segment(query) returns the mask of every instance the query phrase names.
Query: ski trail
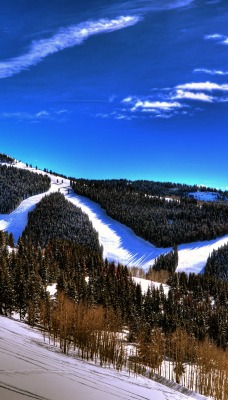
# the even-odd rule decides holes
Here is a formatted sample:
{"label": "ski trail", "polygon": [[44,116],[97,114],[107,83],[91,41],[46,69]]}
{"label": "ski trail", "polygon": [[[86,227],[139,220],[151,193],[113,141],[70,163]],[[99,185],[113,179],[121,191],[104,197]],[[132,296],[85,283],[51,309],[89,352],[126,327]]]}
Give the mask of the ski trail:
{"label": "ski trail", "polygon": [[[172,248],[158,248],[139,237],[129,228],[108,216],[105,210],[98,204],[82,196],[76,195],[70,187],[70,181],[61,177],[48,174],[51,179],[51,187],[49,191],[45,193],[31,197],[23,201],[17,209],[8,215],[4,214],[0,214],[0,230],[6,230],[12,233],[17,243],[27,223],[28,213],[33,210],[38,202],[46,195],[50,193],[59,191],[72,203],[82,209],[88,216],[99,235],[100,244],[103,246],[103,252],[104,258],[130,267],[135,266],[147,270],[154,262],[155,258],[162,254],[169,252]],[[228,242],[228,235],[213,240],[182,244],[178,246],[179,261],[177,271],[201,273],[205,266],[208,256],[212,253],[213,249],[217,249]],[[16,166],[20,168],[30,169],[31,171],[44,174],[44,172],[33,168],[26,168],[24,164],[18,163]]]}

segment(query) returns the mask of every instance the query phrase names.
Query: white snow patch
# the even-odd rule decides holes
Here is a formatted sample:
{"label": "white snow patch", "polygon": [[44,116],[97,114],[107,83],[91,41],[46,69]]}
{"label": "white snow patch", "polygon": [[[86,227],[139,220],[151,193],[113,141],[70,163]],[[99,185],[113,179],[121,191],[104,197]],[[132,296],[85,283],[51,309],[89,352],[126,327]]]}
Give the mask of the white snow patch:
{"label": "white snow patch", "polygon": [[196,273],[197,274],[203,272],[207,260],[212,251],[217,249],[222,246],[228,243],[228,235],[223,236],[223,237],[212,240],[206,241],[202,241],[179,245],[178,248],[179,249],[178,253],[179,259],[178,266],[176,272]]}
{"label": "white snow patch", "polygon": [[161,285],[162,285],[164,292],[167,295],[169,291],[170,288],[169,285],[158,283],[160,282],[155,282],[150,280],[142,279],[144,278],[133,277],[134,282],[141,285],[142,293],[145,294],[147,293],[148,288],[155,287],[153,288],[159,289]]}
{"label": "white snow patch", "polygon": [[100,205],[90,200],[85,197],[74,194],[73,191],[65,197],[87,214],[92,222],[94,227],[99,232],[99,240],[104,249],[104,258],[106,258],[110,261],[114,261],[130,266],[135,266],[147,268],[154,263],[154,259],[161,254],[169,252],[172,248],[157,248],[148,242],[137,236],[135,234],[131,229],[109,217],[104,209],[102,209]]}
{"label": "white snow patch", "polygon": [[47,293],[48,291],[50,295],[52,297],[54,297],[57,291],[57,284],[55,283],[48,285],[46,289]]}
{"label": "white snow patch", "polygon": [[221,199],[221,197],[219,193],[213,192],[204,192],[198,191],[196,192],[191,192],[187,195],[190,197],[192,197],[196,199],[196,200],[203,201],[212,201],[210,202],[216,201],[220,199]]}

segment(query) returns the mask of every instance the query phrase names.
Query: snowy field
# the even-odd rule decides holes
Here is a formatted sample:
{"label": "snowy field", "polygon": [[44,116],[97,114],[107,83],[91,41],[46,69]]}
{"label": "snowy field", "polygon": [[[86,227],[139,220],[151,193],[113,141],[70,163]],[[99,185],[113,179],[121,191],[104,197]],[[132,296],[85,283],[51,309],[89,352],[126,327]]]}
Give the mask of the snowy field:
{"label": "snowy field", "polygon": [[[67,199],[79,207],[88,215],[99,235],[99,239],[104,251],[104,257],[111,261],[119,262],[125,265],[132,266],[137,266],[146,270],[153,264],[155,258],[171,250],[171,248],[158,248],[135,235],[133,231],[129,228],[107,216],[105,210],[98,204],[82,196],[77,195],[70,189],[69,180],[58,177],[48,174],[52,181],[50,190],[46,194],[53,192],[58,191],[64,194]],[[212,251],[228,242],[228,234],[223,237],[213,240],[178,245],[179,253],[179,261],[177,271],[184,271],[188,273],[192,272],[199,273],[203,271],[208,257]],[[17,209],[11,213],[7,215],[0,214],[0,229],[6,230],[13,233],[16,242],[26,226],[28,213],[35,208],[35,206],[42,198],[45,194],[41,194],[29,198],[23,201]],[[24,164],[18,162],[17,167],[31,170],[40,173],[45,173],[42,171],[37,171],[31,168],[27,168]]]}
{"label": "snowy field", "polygon": [[180,400],[205,399],[205,397],[195,394],[186,395],[164,385],[142,377],[129,377],[128,373],[121,372],[117,372],[111,369],[105,369],[75,358],[64,355],[58,352],[57,348],[44,343],[42,335],[37,330],[27,326],[23,323],[17,322],[4,317],[0,317],[0,351],[1,355],[0,370],[0,400],[29,400],[33,399],[40,400],[123,400]]}

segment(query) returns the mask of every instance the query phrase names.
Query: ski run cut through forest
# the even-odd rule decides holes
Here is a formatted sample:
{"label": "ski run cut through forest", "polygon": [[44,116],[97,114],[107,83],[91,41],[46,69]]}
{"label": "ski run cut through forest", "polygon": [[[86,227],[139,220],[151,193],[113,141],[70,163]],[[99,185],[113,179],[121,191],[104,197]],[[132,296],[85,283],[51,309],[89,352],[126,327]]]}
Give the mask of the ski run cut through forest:
{"label": "ski run cut through forest", "polygon": [[[154,262],[155,258],[162,254],[170,252],[173,248],[159,248],[137,236],[131,229],[109,217],[104,209],[98,204],[85,197],[75,194],[70,187],[70,180],[50,174],[47,174],[51,179],[51,187],[47,192],[27,198],[10,214],[0,214],[0,230],[6,230],[14,236],[15,241],[18,240],[26,226],[27,222],[28,213],[33,210],[45,195],[55,192],[60,192],[73,204],[81,208],[83,212],[87,214],[95,229],[99,235],[99,241],[103,248],[103,256],[109,260],[131,267],[135,266],[147,270]],[[178,246],[178,264],[176,272],[197,273],[203,272],[207,260],[212,251],[217,249],[228,242],[228,235],[216,239],[183,244]],[[19,162],[14,166],[38,173],[46,174],[46,173],[27,166],[23,163]]]}
{"label": "ski run cut through forest", "polygon": [[[147,400],[151,399],[160,400],[204,399],[209,398],[188,390],[173,382],[154,376],[155,381],[141,376],[136,372],[123,371],[118,372],[111,367],[101,368],[93,363],[78,359],[73,352],[67,356],[61,352],[52,338],[44,340],[43,336],[37,328],[32,328],[21,322],[0,316],[0,348],[1,358],[0,399],[7,400],[24,400],[32,398],[39,400],[71,400],[75,398],[82,400],[105,400],[124,399]],[[16,243],[26,227],[29,213],[34,210],[36,206],[44,196],[56,192],[63,194],[67,200],[81,209],[89,218],[98,234],[99,241],[103,249],[103,257],[109,261],[132,267],[138,267],[146,272],[158,256],[171,252],[172,248],[159,248],[137,236],[131,229],[111,218],[100,205],[85,197],[75,194],[70,185],[70,180],[57,175],[48,173],[16,161],[14,167],[49,176],[51,183],[50,190],[24,199],[16,209],[8,214],[0,214],[0,230],[12,233]],[[198,274],[202,273],[210,254],[228,242],[228,235],[216,239],[178,245],[178,264],[176,272],[194,273]],[[136,277],[134,282],[142,284],[142,292],[146,292],[150,282]],[[166,296],[169,289],[167,285],[163,285],[163,289]],[[160,287],[158,283],[154,282],[155,287]],[[15,319],[18,315],[13,315]]]}

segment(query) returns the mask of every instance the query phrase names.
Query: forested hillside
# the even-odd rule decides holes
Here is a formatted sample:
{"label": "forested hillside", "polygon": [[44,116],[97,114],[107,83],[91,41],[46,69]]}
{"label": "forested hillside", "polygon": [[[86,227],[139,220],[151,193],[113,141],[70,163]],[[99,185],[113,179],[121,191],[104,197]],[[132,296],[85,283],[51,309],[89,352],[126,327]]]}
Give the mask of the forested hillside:
{"label": "forested hillside", "polygon": [[3,153],[0,153],[0,162],[2,163],[6,163],[11,164],[15,162],[15,159]]}
{"label": "forested hillside", "polygon": [[[225,350],[228,345],[228,310],[228,284],[207,276],[174,274],[169,278],[170,290],[166,297],[161,285],[160,289],[150,288],[146,294],[142,293],[140,285],[135,284],[127,267],[104,261],[99,253],[90,253],[71,240],[54,239],[49,241],[44,249],[33,245],[29,237],[22,237],[16,252],[8,252],[7,247],[11,242],[7,234],[1,232],[0,263],[0,313],[10,316],[12,311],[16,311],[32,325],[40,324],[48,335],[60,344],[62,351],[67,353],[73,345],[83,358],[99,360],[104,365],[113,365],[120,370],[124,365],[138,373],[145,373],[145,365],[153,377],[153,371],[161,371],[162,361],[169,359],[176,369],[174,375],[167,371],[166,377],[179,383],[187,362],[194,372],[198,368],[202,368],[197,382],[197,390],[207,395],[217,390],[217,400],[223,394],[227,394],[227,388],[222,383],[228,367]],[[129,331],[128,340],[138,344],[138,357],[133,359],[123,351],[116,333],[124,329]],[[57,282],[58,295],[54,303],[46,290],[47,283]],[[210,365],[211,351],[216,365]],[[185,384],[191,388],[192,380],[187,380]],[[100,333],[107,330],[104,338]],[[207,385],[201,385],[207,379]]]}
{"label": "forested hillside", "polygon": [[[228,203],[220,204],[209,203],[197,204],[197,200],[182,197],[177,200],[163,197],[155,196],[156,190],[149,192],[146,187],[141,186],[139,191],[138,186],[125,180],[91,180],[79,179],[72,184],[75,193],[88,197],[97,202],[107,211],[108,215],[132,228],[135,233],[155,245],[161,247],[169,247],[178,244],[211,239],[224,235],[228,232]],[[162,193],[158,189],[157,193]]]}
{"label": "forested hillside", "polygon": [[33,244],[34,245],[39,245],[43,247],[47,244],[50,239],[67,239],[73,241],[79,245],[84,246],[95,252],[101,252],[98,238],[98,234],[94,229],[87,215],[81,211],[81,209],[73,205],[73,204],[66,200],[63,194],[56,192],[44,197],[36,207],[35,210],[29,213],[27,225],[22,237],[29,237]]}
{"label": "forested hillside", "polygon": [[213,250],[212,254],[209,257],[206,264],[205,270],[205,274],[211,275],[223,280],[228,281],[228,242],[227,244],[221,247],[217,250]]}
{"label": "forested hillside", "polygon": [[[13,237],[6,232],[0,231],[0,314],[11,316],[14,311],[32,326],[39,325],[46,336],[58,344],[64,353],[74,350],[83,358],[120,369],[125,368],[137,374],[141,373],[151,377],[156,373],[217,400],[226,399],[228,395],[228,360],[227,356],[228,344],[228,283],[218,279],[216,274],[208,269],[204,275],[184,274],[175,273],[178,262],[178,248],[176,239],[172,251],[157,258],[154,265],[147,273],[147,277],[161,272],[170,288],[166,295],[162,285],[157,289],[152,284],[144,294],[140,285],[135,283],[130,270],[126,266],[103,259],[98,236],[87,216],[77,207],[65,199],[64,195],[59,192],[44,196],[33,211],[29,213],[27,225],[15,249]],[[121,210],[124,218],[129,214],[132,220],[137,226],[146,224],[146,220],[155,229],[157,223],[160,230],[156,237],[166,243],[179,237],[188,228],[185,237],[207,234],[226,227],[228,207],[220,204],[198,204],[195,200],[184,199],[169,201],[127,188],[126,181],[118,181],[120,186],[98,185],[91,186],[82,179],[78,187],[100,198],[104,195],[105,202],[116,212]],[[57,296],[52,300],[47,290],[48,284],[57,283]],[[167,219],[176,236],[167,235]],[[226,257],[227,247],[222,250],[224,261]],[[15,171],[14,167],[6,167],[6,171]],[[21,174],[15,174],[15,180],[20,178]],[[135,349],[133,354],[127,346]]]}
{"label": "forested hillside", "polygon": [[[170,197],[168,196],[184,197],[188,197],[189,192],[213,192],[218,194],[222,197],[220,198],[224,198],[228,195],[228,191],[224,191],[213,188],[203,186],[183,184],[171,182],[163,182],[143,180],[137,180],[133,181],[125,179],[112,179],[108,180],[104,179],[105,180],[86,180],[85,179],[86,183],[98,186],[102,185],[104,187],[112,189],[113,188],[123,189],[127,187],[130,190],[139,193],[147,194],[153,196]],[[79,181],[84,181],[83,179],[79,179]]]}
{"label": "forested hillside", "polygon": [[30,172],[32,171],[17,168],[9,165],[0,165],[0,213],[3,214],[12,212],[25,198],[41,193],[45,192],[49,189],[50,185],[50,178],[46,175]]}

